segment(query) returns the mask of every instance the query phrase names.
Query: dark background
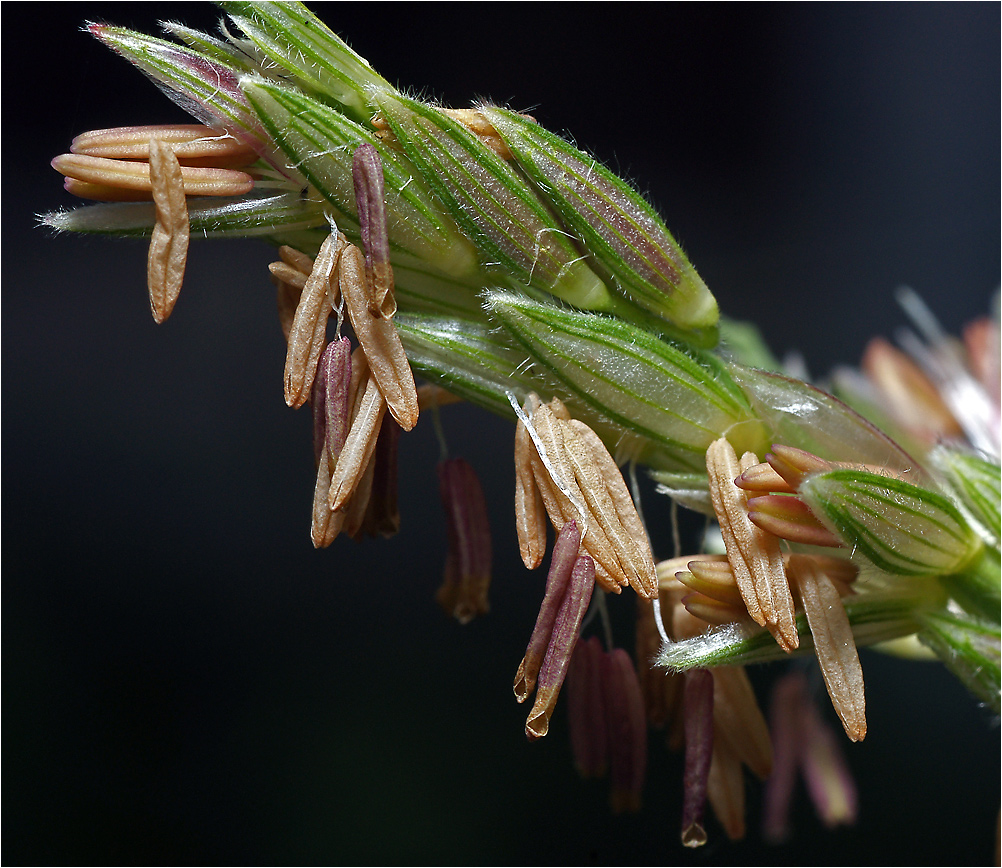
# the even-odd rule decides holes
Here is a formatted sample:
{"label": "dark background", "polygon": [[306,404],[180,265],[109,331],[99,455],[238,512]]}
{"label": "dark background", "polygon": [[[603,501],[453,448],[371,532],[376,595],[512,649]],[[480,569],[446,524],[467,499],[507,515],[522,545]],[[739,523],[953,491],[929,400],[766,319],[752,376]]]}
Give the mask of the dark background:
{"label": "dark background", "polygon": [[[542,578],[521,568],[511,526],[511,427],[466,406],[443,413],[452,452],[466,456],[482,473],[496,532],[491,614],[464,628],[446,619],[433,602],[446,546],[434,471],[438,447],[428,422],[401,441],[403,531],[394,539],[313,550],[308,535],[313,476],[307,412],[292,413],[281,401],[284,349],[265,268],[272,251],[254,242],[193,243],[181,300],[167,325],[154,327],[146,300],[144,244],[52,235],[35,227],[34,214],[72,204],[47,161],[87,128],[185,119],[148,81],[77,29],[88,18],[153,30],[160,16],[212,30],[216,14],[209,5],[84,3],[3,5],[4,138],[3,517],[4,863],[693,863],[974,864],[992,859],[999,799],[998,723],[938,667],[865,655],[870,735],[847,752],[862,789],[858,826],[827,834],[801,798],[792,843],[767,849],[759,836],[759,785],[749,782],[749,840],[735,847],[712,825],[710,846],[692,854],[678,846],[681,766],[654,735],[643,813],[611,818],[605,783],[579,783],[572,768],[562,708],[547,740],[528,746],[510,684],[535,618]],[[391,81],[423,87],[456,106],[488,94],[575,138],[649,191],[727,313],[759,322],[777,351],[800,348],[814,372],[857,360],[868,337],[904,323],[891,295],[900,283],[917,289],[951,330],[986,310],[999,281],[999,5],[414,5],[322,4],[318,13]],[[630,604],[613,606],[618,640],[630,644]],[[653,528],[666,528],[667,507],[651,495],[645,504]]]}

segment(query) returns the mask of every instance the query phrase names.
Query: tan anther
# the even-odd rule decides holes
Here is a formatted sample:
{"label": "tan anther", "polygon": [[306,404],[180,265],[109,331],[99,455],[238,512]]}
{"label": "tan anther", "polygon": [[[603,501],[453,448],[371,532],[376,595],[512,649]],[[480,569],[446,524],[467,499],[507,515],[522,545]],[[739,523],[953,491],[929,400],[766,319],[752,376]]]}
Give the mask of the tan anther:
{"label": "tan anther", "polygon": [[396,137],[384,115],[380,112],[375,112],[370,119],[375,136],[380,142],[393,149],[402,153],[403,149],[399,141]]}
{"label": "tan anther", "polygon": [[693,559],[686,564],[688,569],[676,573],[676,578],[688,588],[730,606],[744,606],[731,566],[725,559],[719,560]]}
{"label": "tan anther", "polygon": [[720,525],[726,551],[741,595],[750,615],[756,623],[767,627],[784,650],[790,651],[799,645],[794,618],[794,607],[784,570],[778,538],[756,527],[749,519],[746,512],[747,494],[734,485],[733,480],[744,470],[759,462],[753,454],[747,452],[739,463],[732,447],[725,438],[720,438],[708,447],[706,458],[711,500]]}
{"label": "tan anther", "polygon": [[268,265],[269,271],[276,279],[297,289],[301,292],[304,288],[309,277],[309,272],[304,273],[292,266],[284,262],[273,262]]}
{"label": "tan anther", "polygon": [[[773,613],[766,626],[777,642],[788,653],[799,646],[799,638],[795,620],[795,607],[785,570],[780,539],[751,523],[747,513],[748,494],[733,486],[731,491],[737,491],[744,504],[743,521],[742,526],[744,530],[752,530],[753,545],[750,550],[754,553],[748,560],[749,568],[756,580],[756,587],[765,589],[766,598],[770,600]],[[747,452],[741,456],[739,467],[743,473],[759,462],[755,453]]]}
{"label": "tan anther", "polygon": [[[586,511],[584,497],[577,485],[575,476],[566,454],[562,426],[549,405],[543,404],[536,408],[531,420],[537,436],[543,447],[548,464],[559,481],[558,489],[563,488],[561,492],[571,506],[571,510]],[[576,516],[572,514],[567,519],[577,518],[580,522],[587,520],[585,515]]]}
{"label": "tan anther", "polygon": [[811,559],[803,558],[792,562],[790,575],[796,589],[813,637],[815,650],[830,698],[849,738],[854,741],[861,741],[866,734],[864,680],[851,626],[836,587]]}
{"label": "tan anther", "polygon": [[361,531],[371,496],[376,465],[375,447],[372,452],[354,489],[343,510],[345,517],[343,530],[348,536],[357,541],[361,538]]}
{"label": "tan anther", "polygon": [[302,406],[309,398],[320,357],[326,342],[326,330],[327,322],[338,300],[336,284],[330,278],[336,270],[343,250],[349,245],[343,235],[331,233],[322,244],[312,271],[303,289],[290,330],[285,372],[285,400],[288,405],[295,408]]}
{"label": "tan anther", "polygon": [[680,571],[688,570],[691,562],[695,560],[726,563],[726,555],[701,555],[695,556],[687,555],[661,561],[656,564],[656,572],[659,582],[662,591],[686,591],[676,578],[676,574]]}
{"label": "tan anther", "polygon": [[463,398],[435,384],[429,383],[424,383],[417,389],[418,405],[420,411],[428,410],[437,407],[441,407],[462,402]]}
{"label": "tan anther", "polygon": [[[340,533],[344,526],[347,515],[346,510],[333,511],[329,501],[332,477],[336,460],[331,457],[330,450],[326,447],[321,449],[314,495],[312,518],[312,537],[315,548],[328,547]],[[353,420],[357,414],[368,376],[368,369],[365,359],[359,348],[352,353],[352,372],[348,390],[349,394],[348,405],[349,418]]]}
{"label": "tan anther", "polygon": [[[535,569],[541,564],[546,551],[547,531],[547,514],[542,495],[535,481],[532,458],[535,453],[535,446],[523,422],[520,418],[516,426],[514,449],[515,475],[515,508],[516,528],[521,557],[526,568]],[[532,415],[539,404],[538,398],[531,394],[525,405],[526,413]]]}
{"label": "tan anther", "polygon": [[[536,432],[545,449],[547,460],[566,491],[562,491],[558,485],[553,486],[554,491],[558,492],[563,520],[576,519],[582,522],[583,535],[582,548],[595,560],[597,577],[599,565],[617,585],[629,584],[629,577],[620,562],[613,544],[610,540],[599,516],[595,515],[579,485],[565,442],[563,422],[554,413],[548,405],[540,405],[532,420]],[[548,512],[555,527],[563,527],[556,522],[548,500],[547,484],[551,479],[549,472],[542,463],[534,461],[534,475]]]}
{"label": "tan anther", "polygon": [[571,417],[566,405],[557,397],[553,397],[548,403],[547,405],[556,418],[562,421],[569,421]]}
{"label": "tan anther", "polygon": [[349,383],[349,398],[348,403],[350,419],[353,422],[360,408],[366,385],[370,377],[369,365],[363,349],[359,346],[354,349],[351,354],[351,375]]}
{"label": "tan anther", "polygon": [[493,126],[478,109],[440,109],[443,113],[448,115],[466,127],[486,146],[504,160],[513,160],[513,155],[507,145]]}
{"label": "tan anther", "polygon": [[[584,497],[577,488],[573,475],[569,476],[569,481],[563,483],[563,477],[568,475],[566,467],[560,474],[562,483],[575,499],[575,503],[557,486],[533,443],[531,455],[533,480],[543,500],[543,504],[554,528],[559,530],[570,520],[582,521],[581,510],[585,508]],[[592,527],[586,536],[588,553],[595,562],[595,579],[604,590],[617,595],[622,590],[620,586],[628,583],[614,556],[610,565],[615,572],[614,576],[595,556],[600,551],[608,551],[609,544],[600,528]],[[548,445],[544,440],[544,451],[552,466],[551,453],[555,454],[553,442]],[[538,398],[531,394],[527,406],[532,402],[538,407]],[[554,413],[547,407],[549,414],[548,419],[552,419]]]}
{"label": "tan anther", "polygon": [[779,444],[774,444],[770,453],[766,456],[768,464],[783,478],[791,489],[795,491],[806,476],[814,473],[823,472],[833,469],[833,464],[813,454],[797,448]]}
{"label": "tan anther", "polygon": [[400,517],[398,497],[398,445],[400,429],[394,420],[384,414],[371,463],[375,465],[371,489],[364,517],[357,536],[352,537],[357,540],[364,535],[388,538],[396,534],[400,527]]}
{"label": "tan anther", "polygon": [[332,471],[330,453],[325,447],[322,451],[318,468],[313,501],[311,534],[313,543],[316,548],[324,548],[330,545],[339,534],[344,524],[345,512],[334,512],[328,502]]}
{"label": "tan anther", "polygon": [[224,168],[240,168],[256,161],[258,157],[254,149],[232,137],[200,124],[183,124],[122,127],[118,128],[90,131],[74,137],[71,147],[71,153],[122,160],[149,160],[149,139],[154,138],[170,146],[183,166],[208,166]]}
{"label": "tan anther", "polygon": [[[683,597],[682,601],[686,610],[695,617],[713,625],[720,625],[738,622],[752,624],[747,612],[742,602],[736,605],[720,601],[699,592],[692,592]],[[685,574],[679,573],[680,580]]]}
{"label": "tan anther", "polygon": [[715,739],[707,784],[707,798],[717,819],[730,840],[741,840],[745,835],[745,784],[744,775],[740,760],[726,741]]}
{"label": "tan anther", "polygon": [[542,498],[548,516],[554,527],[562,527],[568,520],[580,520],[581,516],[577,515],[574,507],[566,496],[553,482],[552,478],[534,449],[530,457],[533,473],[534,482]]}
{"label": "tan anther", "polygon": [[360,249],[350,244],[342,256],[338,275],[340,287],[355,334],[364,350],[371,369],[393,417],[405,431],[411,430],[418,420],[419,408],[414,377],[395,326],[389,317],[373,314],[370,308],[372,293],[365,279],[364,259]]}
{"label": "tan anther", "polygon": [[963,430],[941,396],[939,389],[909,356],[894,347],[884,339],[878,337],[871,340],[864,351],[860,367],[870,381],[876,385],[881,394],[886,408],[904,428],[928,444],[944,438],[963,437]]}
{"label": "tan anther", "polygon": [[280,324],[287,343],[288,342],[296,310],[307,280],[314,267],[314,259],[289,246],[283,246],[278,249],[282,261],[269,264],[269,271],[277,289],[277,304]]}
{"label": "tan anther", "polygon": [[711,501],[720,526],[729,562],[734,572],[736,582],[749,613],[755,622],[764,626],[767,622],[767,617],[761,606],[753,579],[735,534],[735,526],[741,531],[744,514],[744,497],[733,485],[732,480],[739,474],[740,470],[735,453],[729,443],[722,438],[709,446],[706,455],[706,459]]}
{"label": "tan anther", "polygon": [[802,544],[837,548],[843,545],[839,537],[826,528],[801,499],[795,496],[780,494],[765,494],[747,498],[748,517],[759,528],[778,537]]}
{"label": "tan anther", "polygon": [[365,385],[359,405],[344,445],[332,475],[329,497],[330,508],[335,511],[343,509],[357,488],[374,451],[381,421],[387,405],[371,372]]}
{"label": "tan anther", "polygon": [[150,202],[152,198],[152,192],[144,190],[133,190],[82,181],[68,177],[64,177],[64,189],[72,195],[94,201],[113,202]]}
{"label": "tan anther", "polygon": [[[63,154],[52,160],[51,165],[62,174],[79,181],[97,185],[103,188],[120,188],[124,190],[152,192],[151,168],[153,161],[151,149],[151,163],[135,161],[118,160],[74,154]],[[254,179],[244,172],[228,169],[179,166],[180,175],[184,196],[220,196],[224,197],[244,195],[253,189]],[[170,150],[169,146],[158,142],[158,147]]]}
{"label": "tan anther", "polygon": [[276,300],[280,326],[287,344],[288,343],[297,307],[302,294],[301,290],[273,277],[271,277],[276,287]]}
{"label": "tan anther", "polygon": [[606,569],[606,568],[596,562],[595,569],[596,582],[604,589],[617,594],[621,592],[621,586]]}
{"label": "tan anther", "polygon": [[[565,424],[561,430],[569,429],[584,441],[591,451],[591,456],[599,470],[607,493],[612,500],[621,526],[626,530],[628,538],[633,544],[637,576],[645,576],[644,585],[649,591],[641,595],[651,599],[656,592],[657,576],[647,535],[621,473],[599,437],[584,423],[571,419],[567,408],[559,398],[553,397],[548,406],[556,419]],[[592,553],[596,561],[596,575],[600,583],[611,582],[623,583],[621,576],[617,575],[612,564],[605,565]]]}
{"label": "tan anther", "polygon": [[[350,447],[355,454],[345,457],[345,462],[340,465],[345,476],[348,493],[336,508],[345,518],[342,530],[357,541],[371,495],[375,468],[375,452],[383,416],[379,416],[370,446],[367,432],[361,429],[368,423],[361,415],[371,377],[366,359],[360,346],[352,352],[352,371],[348,389],[349,427],[344,446],[338,456],[338,463]],[[331,486],[327,492],[329,508],[334,509],[335,503],[332,496],[336,466],[331,471]],[[352,429],[358,425],[357,438],[349,443]],[[354,463],[356,456],[359,464]]]}
{"label": "tan anther", "polygon": [[734,484],[746,491],[767,493],[771,492],[793,494],[795,490],[770,464],[762,462],[757,464],[745,471],[734,480]]}
{"label": "tan anther", "polygon": [[[612,546],[620,565],[628,577],[630,585],[640,596],[650,599],[657,595],[657,580],[652,553],[642,526],[622,477],[601,441],[596,437],[601,452],[615,470],[615,479],[620,487],[618,502],[612,497],[607,477],[596,458],[593,444],[585,439],[569,421],[562,425],[565,450],[580,488],[593,515],[605,532]],[[620,517],[620,510],[626,510],[626,500],[636,518],[628,529]]]}
{"label": "tan anther", "polygon": [[[534,479],[552,525],[556,528],[561,528],[567,521],[574,520],[582,521],[579,511],[566,495],[556,485],[535,450],[531,456]],[[628,583],[624,574],[619,582],[621,572],[616,564],[617,575],[614,577],[604,565],[600,564],[595,556],[597,550],[602,548],[603,544],[601,530],[589,525],[588,532],[585,538],[589,547],[582,546],[595,561],[595,572],[596,580],[605,591],[618,594],[622,591],[620,586]],[[604,540],[604,547],[608,550],[608,541]]]}
{"label": "tan anther", "polygon": [[147,169],[152,185],[156,214],[148,255],[148,288],[153,317],[157,323],[162,323],[168,318],[176,302],[182,285],[189,239],[189,222],[186,202],[182,184],[181,169],[170,147],[152,139],[149,144],[151,161]]}
{"label": "tan anther", "polygon": [[314,259],[302,252],[288,245],[283,245],[279,247],[280,260],[303,274],[308,275],[311,273],[314,267]]}
{"label": "tan anther", "polygon": [[[860,470],[903,481],[910,481],[907,474],[885,466],[862,463],[829,461],[800,449],[781,444],[774,444],[771,451],[766,457],[768,465],[781,481],[776,481],[775,487],[765,487],[775,479],[760,463],[744,473],[734,482],[740,487],[751,492],[795,493],[799,486],[807,476],[816,473],[822,473],[837,469]],[[746,479],[753,479],[752,484],[746,484]]]}
{"label": "tan anther", "polygon": [[649,593],[643,595],[653,599],[657,578],[652,551],[647,533],[621,471],[600,437],[586,424],[578,420],[570,419],[567,424],[591,449],[592,456],[599,468],[607,490],[615,506],[616,512],[622,525],[635,543],[643,563],[642,569],[647,578]]}
{"label": "tan anther", "polygon": [[713,670],[714,688],[714,710],[715,732],[728,742],[735,754],[755,775],[764,781],[772,772],[772,749],[768,727],[759,707],[753,688],[743,667],[718,667]]}

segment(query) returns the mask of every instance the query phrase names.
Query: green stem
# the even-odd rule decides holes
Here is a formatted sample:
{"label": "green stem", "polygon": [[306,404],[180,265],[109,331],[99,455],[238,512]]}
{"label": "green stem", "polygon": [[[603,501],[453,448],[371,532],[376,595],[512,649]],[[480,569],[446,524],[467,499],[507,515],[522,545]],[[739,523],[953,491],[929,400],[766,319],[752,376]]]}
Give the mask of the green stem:
{"label": "green stem", "polygon": [[971,614],[988,620],[998,626],[1002,599],[1000,592],[1000,562],[999,553],[992,549],[985,548],[970,568],[959,573],[944,577],[941,581],[958,604]]}

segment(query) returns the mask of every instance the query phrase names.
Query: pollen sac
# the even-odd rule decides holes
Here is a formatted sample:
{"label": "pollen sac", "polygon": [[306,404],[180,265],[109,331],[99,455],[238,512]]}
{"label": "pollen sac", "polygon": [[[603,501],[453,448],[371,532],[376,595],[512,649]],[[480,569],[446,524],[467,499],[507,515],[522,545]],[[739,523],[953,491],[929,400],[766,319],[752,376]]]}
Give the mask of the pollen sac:
{"label": "pollen sac", "polygon": [[345,443],[350,423],[351,346],[348,337],[329,342],[321,357],[311,399],[314,423],[314,442],[315,460],[319,464],[321,451],[326,447],[330,456],[336,461]]}
{"label": "pollen sac", "polygon": [[534,703],[527,720],[525,730],[527,738],[534,740],[547,735],[549,722],[568,671],[571,657],[577,642],[582,621],[590,603],[595,582],[595,562],[588,555],[582,555],[575,560],[568,585],[557,612],[539,673]]}
{"label": "pollen sac", "polygon": [[552,636],[554,625],[577,559],[581,536],[576,521],[566,523],[558,535],[554,545],[543,601],[525,655],[517,673],[514,687],[516,698],[520,703],[525,701],[535,688],[540,669]]}
{"label": "pollen sac", "polygon": [[712,674],[707,670],[701,669],[686,673],[683,708],[685,735],[685,749],[684,796],[681,840],[684,846],[692,848],[703,846],[707,839],[703,820],[713,748],[713,704],[714,694]]}
{"label": "pollen sac", "polygon": [[770,495],[756,496],[747,500],[748,518],[758,527],[776,536],[807,545],[837,547],[841,545],[841,541],[821,524],[805,504],[799,498],[786,495]]}
{"label": "pollen sac", "polygon": [[782,676],[774,685],[771,699],[770,720],[775,756],[774,772],[766,782],[763,815],[763,836],[771,843],[782,843],[790,834],[790,818],[798,771],[803,775],[809,796],[822,822],[828,827],[854,823],[857,811],[856,785],[834,734],[821,717],[811,698],[806,677],[799,671]]}
{"label": "pollen sac", "polygon": [[182,170],[170,147],[152,138],[148,143],[151,151],[151,161],[148,169],[156,212],[156,222],[153,229],[148,255],[148,285],[151,307],[155,321],[159,324],[168,318],[177,300],[181,286],[185,267],[190,231],[190,224],[183,185]]}
{"label": "pollen sac", "polygon": [[636,671],[627,652],[621,648],[614,648],[605,659],[608,681],[606,708],[610,745],[610,772],[611,784],[610,803],[614,814],[639,811],[647,763],[647,726],[643,699]]}
{"label": "pollen sac", "polygon": [[611,274],[613,284],[634,304],[684,329],[712,329],[720,319],[716,301],[656,212],[638,192],[591,157],[524,116],[501,108],[485,107],[480,110],[497,131],[520,166],[598,262]]}
{"label": "pollen sac", "polygon": [[73,138],[71,153],[121,160],[149,160],[150,151],[149,140],[153,136],[171,147],[182,166],[193,166],[235,169],[244,167],[258,160],[256,152],[246,144],[202,124],[181,124],[173,125],[131,126],[85,132]]}
{"label": "pollen sac", "polygon": [[384,415],[380,428],[372,461],[374,467],[370,495],[360,530],[360,534],[387,537],[395,535],[399,529],[400,519],[398,500],[398,445],[401,428],[390,415]]}
{"label": "pollen sac", "polygon": [[364,251],[366,280],[373,293],[372,305],[382,317],[392,316],[396,311],[396,305],[393,295],[393,274],[390,262],[389,243],[387,235],[384,196],[384,177],[379,154],[371,144],[362,144],[355,150],[353,158],[353,180],[361,232],[362,247]]}
{"label": "pollen sac", "polygon": [[587,640],[579,639],[572,656],[565,684],[568,706],[569,729],[575,767],[582,778],[602,778],[607,773],[609,748],[605,706],[606,702],[603,673],[603,662],[604,654],[599,640],[593,636]]}
{"label": "pollen sac", "polygon": [[443,585],[437,593],[437,599],[444,609],[462,623],[467,623],[478,614],[485,614],[489,608],[487,594],[491,576],[492,548],[486,501],[481,485],[471,465],[462,458],[452,458],[441,462],[438,466],[441,500],[446,514],[449,545]]}
{"label": "pollen sac", "polygon": [[[154,184],[149,163],[139,160],[121,160],[83,154],[72,153],[58,156],[51,161],[51,166],[66,177],[65,187],[68,191],[81,197],[105,201],[128,200],[142,200],[153,196]],[[230,169],[184,165],[180,167],[179,180],[185,196],[211,196],[224,197],[244,195],[254,187],[254,179],[244,172]]]}

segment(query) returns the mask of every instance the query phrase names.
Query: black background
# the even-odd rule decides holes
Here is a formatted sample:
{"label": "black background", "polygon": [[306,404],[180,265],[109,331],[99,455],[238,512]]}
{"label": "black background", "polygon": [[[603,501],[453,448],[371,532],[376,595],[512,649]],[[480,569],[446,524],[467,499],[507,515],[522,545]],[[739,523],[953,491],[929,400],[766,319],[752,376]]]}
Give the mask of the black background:
{"label": "black background", "polygon": [[[267,246],[251,242],[194,243],[179,305],[165,327],[153,326],[146,298],[143,244],[52,235],[35,227],[34,214],[72,204],[47,162],[84,129],[185,119],[149,82],[78,29],[95,18],[153,31],[160,16],[212,30],[216,14],[209,5],[96,3],[3,5],[4,139],[3,611],[4,863],[834,863],[985,863],[992,857],[999,795],[998,724],[937,666],[864,655],[870,735],[846,750],[861,787],[861,819],[854,829],[825,833],[801,798],[794,840],[778,850],[760,843],[758,786],[749,782],[749,838],[735,847],[713,825],[708,848],[691,854],[678,845],[681,766],[654,735],[643,813],[613,819],[603,783],[579,783],[572,769],[562,710],[543,743],[526,745],[510,684],[534,619],[543,580],[520,566],[511,521],[511,427],[466,406],[443,411],[449,445],[479,468],[491,504],[496,553],[491,615],[461,629],[434,605],[445,545],[434,470],[438,447],[428,422],[402,440],[402,532],[394,539],[313,551],[308,537],[312,471],[308,416],[282,404],[283,341],[276,322]],[[456,106],[487,95],[574,137],[647,190],[728,314],[757,320],[778,352],[800,348],[813,372],[857,360],[868,337],[904,323],[891,295],[900,283],[916,288],[951,330],[987,309],[999,278],[999,5],[420,5],[318,4],[317,12],[392,82],[422,87]],[[665,556],[667,507],[651,495],[644,505]],[[631,605],[613,606],[618,640],[629,645]]]}

